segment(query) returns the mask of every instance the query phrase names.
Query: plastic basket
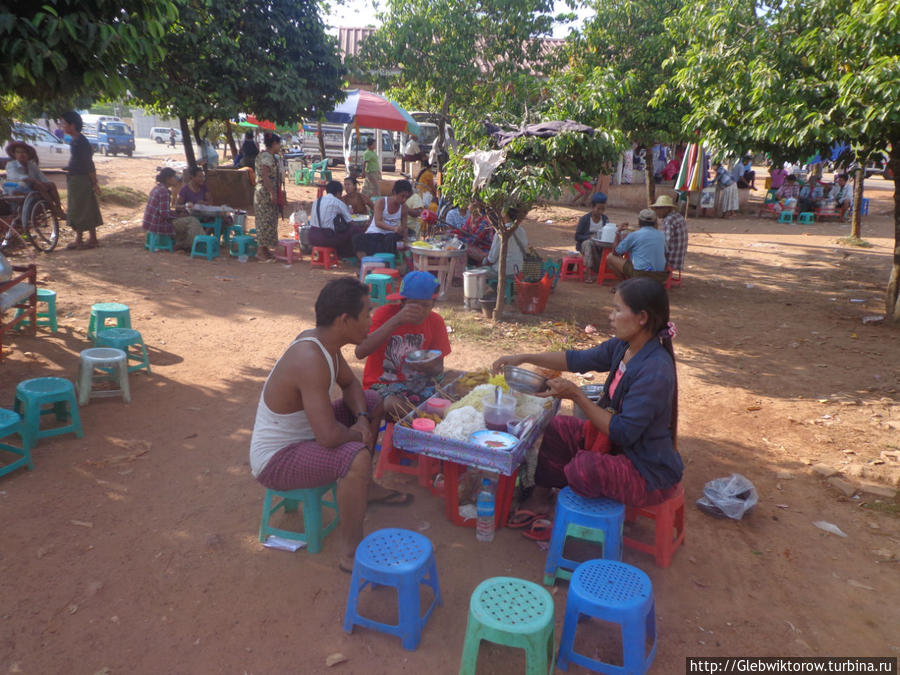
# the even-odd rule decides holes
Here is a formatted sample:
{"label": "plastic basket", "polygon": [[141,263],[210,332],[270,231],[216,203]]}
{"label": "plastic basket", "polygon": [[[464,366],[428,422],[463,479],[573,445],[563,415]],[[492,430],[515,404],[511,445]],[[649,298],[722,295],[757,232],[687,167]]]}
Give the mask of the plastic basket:
{"label": "plastic basket", "polygon": [[553,278],[546,272],[540,281],[532,283],[526,282],[521,274],[517,274],[515,278],[516,301],[520,312],[524,314],[540,314],[544,312],[548,300],[553,287]]}

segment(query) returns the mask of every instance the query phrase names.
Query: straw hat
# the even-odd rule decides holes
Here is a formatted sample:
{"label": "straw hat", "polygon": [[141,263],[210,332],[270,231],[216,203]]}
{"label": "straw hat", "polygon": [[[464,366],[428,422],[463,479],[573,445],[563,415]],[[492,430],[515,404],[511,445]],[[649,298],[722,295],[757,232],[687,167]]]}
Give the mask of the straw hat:
{"label": "straw hat", "polygon": [[656,202],[650,205],[651,208],[674,208],[675,205],[671,197],[667,195],[661,195],[657,198]]}
{"label": "straw hat", "polygon": [[21,148],[25,149],[28,153],[29,159],[33,161],[37,159],[36,151],[33,147],[26,143],[18,140],[13,140],[6,145],[6,153],[10,158],[15,159],[15,154],[16,149]]}

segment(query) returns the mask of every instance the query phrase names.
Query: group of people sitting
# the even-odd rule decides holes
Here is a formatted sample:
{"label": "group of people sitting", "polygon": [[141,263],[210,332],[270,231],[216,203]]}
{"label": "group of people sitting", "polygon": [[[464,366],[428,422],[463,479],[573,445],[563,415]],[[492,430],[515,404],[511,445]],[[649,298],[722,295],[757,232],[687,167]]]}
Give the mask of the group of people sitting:
{"label": "group of people sitting", "polygon": [[844,219],[852,204],[853,199],[852,188],[846,174],[837,174],[835,182],[826,195],[825,188],[816,175],[810,175],[806,183],[801,187],[796,175],[790,174],[785,176],[782,183],[777,189],[774,196],[775,201],[772,206],[773,211],[777,214],[784,210],[798,212],[814,212],[830,203],[838,211],[840,218]]}
{"label": "group of people sitting", "polygon": [[[210,205],[209,192],[205,180],[205,175],[201,167],[195,166],[186,170],[184,185],[175,170],[170,167],[165,167],[160,170],[156,178],[156,184],[149,194],[143,217],[142,226],[145,231],[172,237],[174,249],[190,252],[195,236],[206,234],[203,223],[192,213],[193,205]],[[180,188],[173,196],[173,192],[180,184]]]}

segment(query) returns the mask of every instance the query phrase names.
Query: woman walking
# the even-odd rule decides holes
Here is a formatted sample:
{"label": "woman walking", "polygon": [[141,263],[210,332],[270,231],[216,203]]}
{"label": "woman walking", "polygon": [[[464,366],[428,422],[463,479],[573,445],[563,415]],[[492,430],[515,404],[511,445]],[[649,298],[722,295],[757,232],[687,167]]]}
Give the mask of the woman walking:
{"label": "woman walking", "polygon": [[254,204],[258,246],[257,259],[262,262],[271,262],[275,260],[272,250],[277,244],[278,234],[277,230],[279,197],[281,182],[281,173],[277,156],[280,150],[281,138],[276,133],[266,133],[264,137],[264,149],[256,158],[255,169],[257,176]]}
{"label": "woman walking", "polygon": [[[70,143],[71,155],[67,170],[68,223],[76,233],[76,241],[69,244],[66,249],[86,249],[98,247],[96,228],[103,224],[98,202],[99,190],[95,168],[92,158],[93,151],[89,141],[82,134],[83,124],[81,116],[77,112],[69,111],[62,115],[62,129],[72,139]],[[88,242],[84,242],[84,232],[88,232]]]}

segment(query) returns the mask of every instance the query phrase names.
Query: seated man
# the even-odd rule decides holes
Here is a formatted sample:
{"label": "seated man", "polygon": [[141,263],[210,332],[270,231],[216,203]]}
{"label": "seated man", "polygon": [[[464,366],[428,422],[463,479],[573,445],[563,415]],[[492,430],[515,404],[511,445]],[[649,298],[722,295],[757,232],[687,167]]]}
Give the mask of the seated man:
{"label": "seated man", "polygon": [[374,211],[374,205],[371,199],[358,190],[358,181],[351,176],[347,176],[344,180],[344,188],[345,194],[340,198],[349,208],[352,214],[357,215],[371,215]]}
{"label": "seated man", "polygon": [[6,151],[11,160],[6,163],[7,181],[19,184],[13,193],[26,194],[31,191],[37,191],[50,204],[54,214],[59,220],[66,220],[66,215],[61,206],[60,199],[56,185],[47,179],[39,168],[35,148],[21,141],[12,141],[6,147]]}
{"label": "seated man", "polygon": [[752,169],[752,160],[751,155],[747,154],[732,167],[732,175],[739,189],[744,189],[748,188],[752,190],[756,190],[755,183],[755,173]]}
{"label": "seated man", "polygon": [[[615,253],[608,256],[607,265],[614,273],[626,279],[638,276],[647,276],[663,283],[667,278],[665,250],[666,243],[664,234],[657,229],[657,216],[651,209],[643,209],[639,214],[639,229],[626,235],[615,248]],[[629,224],[625,223],[619,229],[623,230]],[[629,260],[623,257],[628,252]]]}
{"label": "seated man", "polygon": [[[443,373],[443,359],[451,350],[445,324],[440,315],[433,310],[435,297],[440,285],[431,273],[413,270],[404,277],[400,290],[401,304],[391,304],[380,307],[373,313],[370,335],[356,345],[355,354],[357,358],[366,360],[362,385],[369,391],[376,391],[384,401],[384,408],[388,416],[396,420],[410,410],[410,404],[417,405],[436,393],[434,386]],[[411,351],[439,349],[441,356],[420,366],[407,363],[406,358]]]}
{"label": "seated man", "polygon": [[679,213],[671,197],[662,194],[651,207],[662,221],[662,229],[665,239],[665,254],[666,262],[672,270],[682,271],[688,243],[688,237],[687,222],[683,215]]}
{"label": "seated man", "polygon": [[[591,211],[583,215],[578,221],[575,234],[576,249],[582,254],[586,270],[596,272],[599,268],[603,249],[593,241],[594,234],[609,222],[605,212],[605,205],[607,201],[607,194],[598,191],[592,196],[591,201],[592,206]],[[592,281],[593,277],[589,275],[586,280]]]}
{"label": "seated man", "polygon": [[821,204],[824,200],[824,190],[815,175],[811,175],[806,185],[800,188],[798,195],[798,208],[799,212],[814,212]]}
{"label": "seated man", "polygon": [[[410,496],[372,484],[372,453],[383,413],[380,400],[373,394],[366,394],[341,353],[343,345],[360,343],[365,339],[370,322],[368,288],[350,276],[329,281],[320,292],[315,304],[316,326],[299,334],[276,363],[263,386],[250,443],[250,465],[253,476],[266,488],[280,491],[320,487],[336,481],[341,547],[338,565],[344,571],[351,572],[356,548],[361,540],[367,501],[391,504],[407,504]],[[342,389],[342,398],[331,402],[329,392],[336,384]]]}
{"label": "seated man", "polygon": [[779,213],[786,209],[790,211],[795,210],[800,190],[796,175],[787,175],[784,182],[778,189],[775,194],[776,203],[772,206],[775,213]]}
{"label": "seated man", "polygon": [[342,191],[341,183],[337,181],[329,181],[326,185],[324,195],[312,203],[310,218],[309,240],[310,246],[317,246],[335,248],[339,257],[351,257],[358,254],[353,240],[362,234],[362,228],[353,223],[350,211],[346,203],[340,199]]}
{"label": "seated man", "polygon": [[841,219],[845,219],[847,212],[852,204],[853,195],[852,194],[852,188],[848,181],[848,174],[838,174],[834,185],[829,193],[828,198],[835,204],[835,208],[839,210]]}

